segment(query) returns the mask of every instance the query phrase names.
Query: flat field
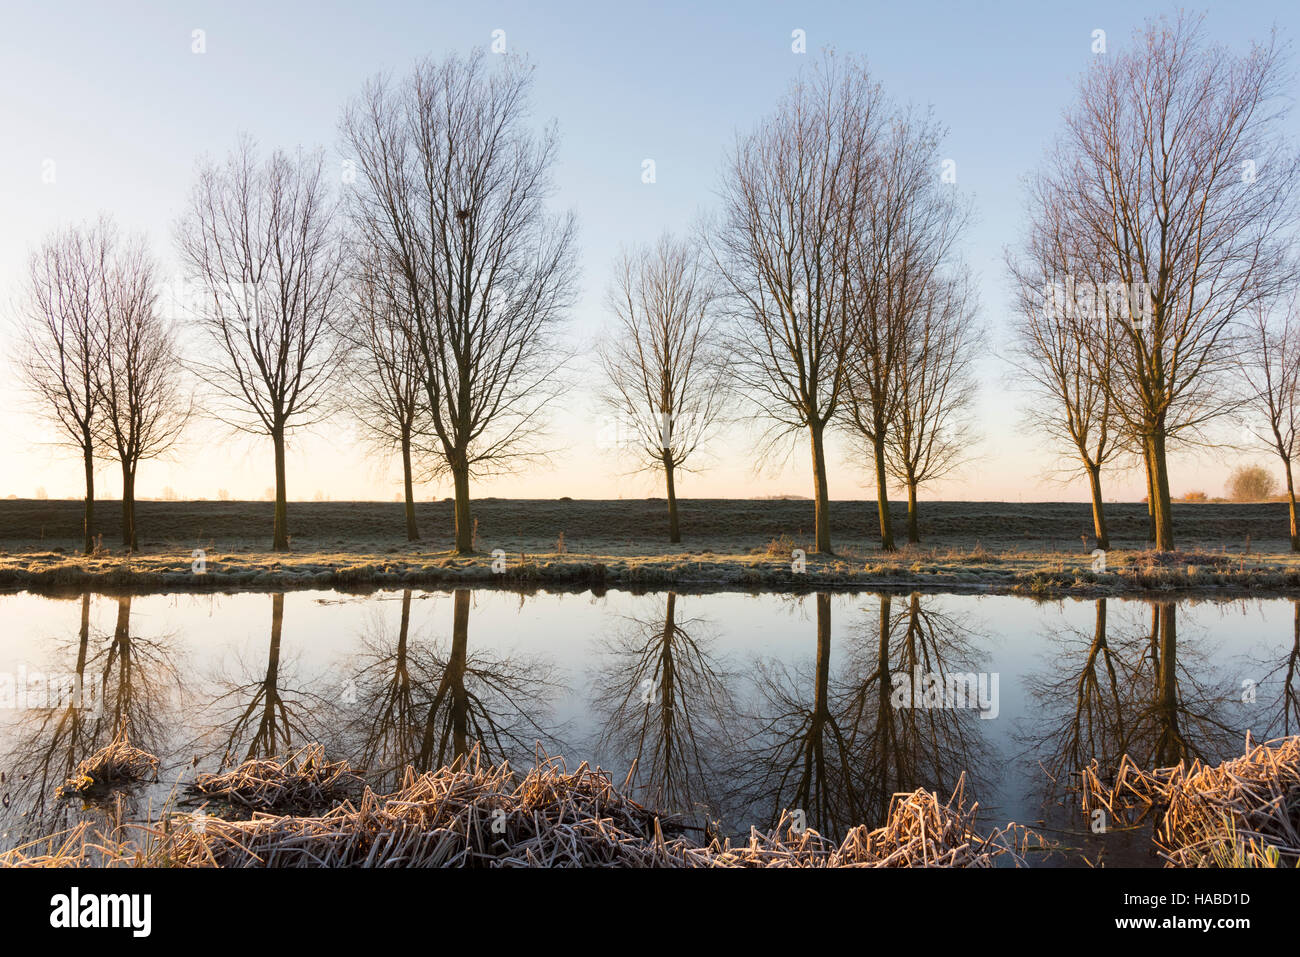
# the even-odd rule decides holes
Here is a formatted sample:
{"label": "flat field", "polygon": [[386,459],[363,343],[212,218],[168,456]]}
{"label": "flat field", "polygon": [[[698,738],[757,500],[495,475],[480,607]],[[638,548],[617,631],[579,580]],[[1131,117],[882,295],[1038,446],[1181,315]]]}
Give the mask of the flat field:
{"label": "flat field", "polygon": [[[1090,507],[1081,503],[922,502],[920,546],[905,545],[905,504],[895,502],[896,553],[879,550],[875,501],[831,502],[832,556],[811,555],[813,505],[808,500],[681,500],[682,543],[668,544],[665,500],[511,500],[487,498],[474,501],[476,555],[452,555],[452,504],[446,501],[417,504],[421,542],[406,542],[402,505],[390,502],[290,502],[291,552],[269,551],[273,506],[266,502],[141,502],[136,506],[141,552],[127,557],[119,546],[119,502],[97,502],[97,524],[103,546],[95,556],[81,556],[81,502],[72,500],[0,500],[0,587],[48,590],[75,588],[164,590],[474,584],[516,587],[600,587],[714,589],[916,588],[1098,594],[1162,591],[1300,593],[1300,557],[1289,552],[1287,509],[1283,504],[1175,504],[1176,553],[1148,552],[1146,507],[1141,503],[1108,505],[1112,544],[1103,567],[1094,565]],[[809,553],[802,572],[791,562],[795,548]],[[202,574],[194,574],[194,550],[203,552]],[[504,552],[493,568],[493,550]]]}

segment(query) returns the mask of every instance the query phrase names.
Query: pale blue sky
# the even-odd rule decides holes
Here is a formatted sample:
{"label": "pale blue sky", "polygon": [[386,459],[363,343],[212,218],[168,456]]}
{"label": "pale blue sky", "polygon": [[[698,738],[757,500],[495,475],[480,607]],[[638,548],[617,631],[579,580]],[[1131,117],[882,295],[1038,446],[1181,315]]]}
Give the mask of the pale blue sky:
{"label": "pale blue sky", "polygon": [[[600,329],[607,266],[621,243],[649,241],[665,229],[685,231],[712,203],[722,158],[737,129],[748,129],[770,109],[795,72],[827,44],[863,57],[897,99],[930,105],[950,130],[943,154],[957,161],[958,187],[974,196],[978,220],[967,236],[966,255],[978,278],[992,354],[1004,347],[1008,301],[1001,250],[1017,240],[1021,211],[1020,178],[1036,164],[1091,57],[1092,30],[1105,29],[1109,50],[1119,50],[1145,17],[1178,9],[1168,3],[664,3],[626,8],[594,3],[294,3],[22,4],[8,0],[0,19],[0,302],[8,314],[29,246],[60,224],[110,211],[127,228],[147,232],[161,260],[172,269],[171,225],[182,209],[198,155],[223,155],[244,130],[268,146],[324,145],[337,165],[336,124],[342,104],[376,71],[406,71],[416,58],[489,46],[493,29],[505,30],[509,51],[528,55],[537,67],[534,103],[538,119],[556,119],[562,137],[556,206],[576,211],[581,234],[582,295],[569,332],[582,352]],[[932,495],[984,499],[1085,499],[1086,487],[1042,482],[1052,460],[1016,429],[1018,396],[1006,390],[1006,365],[993,354],[982,359],[981,461]],[[624,475],[627,465],[596,446],[601,424],[591,398],[579,389],[556,418],[553,445],[562,450],[549,471],[480,484],[475,494],[607,497],[662,494],[656,481]],[[260,496],[271,481],[270,447],[198,424],[172,459],[142,466],[138,493],[155,496],[168,484],[185,497]],[[391,498],[398,486],[391,468],[363,458],[342,421],[301,438],[290,461],[290,497]],[[24,413],[0,419],[0,494],[80,494],[76,457],[43,445],[46,429]],[[743,431],[722,438],[713,468],[678,484],[683,496],[808,493],[809,472],[802,443],[787,469],[754,477]],[[1207,32],[1239,50],[1276,24],[1289,39],[1300,34],[1300,17],[1292,3],[1240,3],[1207,12]],[[1214,461],[1179,459],[1174,466],[1174,488],[1220,492],[1227,467]],[[863,498],[869,476],[837,454],[830,481],[833,498]],[[1142,495],[1136,476],[1114,476],[1108,494],[1132,499]],[[18,410],[21,399],[7,376],[0,395],[6,409]],[[791,53],[791,30],[806,30],[809,54]],[[641,163],[656,162],[657,183],[641,183]],[[206,32],[206,53],[190,52],[195,28]],[[55,183],[41,182],[45,161],[54,161]],[[106,467],[103,488],[114,495],[117,477]],[[449,494],[446,488],[425,487],[421,496]]]}

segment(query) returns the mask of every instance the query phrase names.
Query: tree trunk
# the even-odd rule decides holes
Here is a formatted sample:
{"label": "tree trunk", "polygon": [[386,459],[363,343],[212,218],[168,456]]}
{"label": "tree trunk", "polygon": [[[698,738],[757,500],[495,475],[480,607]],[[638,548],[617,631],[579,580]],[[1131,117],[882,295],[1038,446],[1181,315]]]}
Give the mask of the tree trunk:
{"label": "tree trunk", "polygon": [[[814,703],[814,721],[817,728],[823,727],[829,716],[829,668],[831,653],[832,625],[831,614],[831,595],[826,592],[818,592],[816,596],[817,647],[816,658],[816,687]],[[821,738],[819,732],[815,738]]]}
{"label": "tree trunk", "polygon": [[463,455],[457,457],[452,466],[455,501],[454,509],[455,531],[455,551],[460,554],[469,554],[473,552],[473,534],[469,490],[469,471],[468,464]]}
{"label": "tree trunk", "polygon": [[914,478],[908,480],[908,515],[907,526],[909,543],[920,544],[917,496],[917,483]]}
{"label": "tree trunk", "polygon": [[1103,550],[1108,550],[1110,546],[1107,526],[1104,511],[1100,478],[1100,465],[1088,465],[1087,470],[1091,491],[1096,547]]}
{"label": "tree trunk", "polygon": [[123,476],[122,507],[122,543],[129,554],[138,550],[138,542],[135,519],[135,509],[134,486],[135,479],[134,468],[124,462],[122,466]]}
{"label": "tree trunk", "polygon": [[280,661],[280,657],[284,611],[284,592],[272,593],[272,618],[265,686],[272,689],[278,687],[278,669]]}
{"label": "tree trunk", "polygon": [[93,552],[95,547],[94,534],[94,474],[93,447],[88,442],[83,448],[86,491],[84,509],[84,554],[89,554]]}
{"label": "tree trunk", "polygon": [[[128,594],[117,598],[117,612],[113,640],[114,647],[107,657],[110,663],[116,655],[118,666],[118,695],[127,696],[131,687],[131,671],[134,660],[134,650],[131,639],[130,624],[132,597]],[[119,721],[126,722],[126,715],[119,711],[117,715]],[[129,698],[119,698],[119,706],[129,700]],[[109,677],[106,670],[103,678]]]}
{"label": "tree trunk", "polygon": [[1174,547],[1174,533],[1172,519],[1172,506],[1170,496],[1164,434],[1163,427],[1156,427],[1147,440],[1150,450],[1152,477],[1152,483],[1154,488],[1155,546],[1158,551],[1172,551]]}
{"label": "tree trunk", "polygon": [[289,547],[289,538],[287,530],[287,498],[285,464],[285,439],[283,426],[274,431],[272,436],[274,447],[276,481],[273,535],[273,551],[287,551]]}
{"label": "tree trunk", "polygon": [[[894,706],[895,687],[893,679],[897,672],[891,669],[890,649],[892,632],[892,598],[887,592],[879,596],[879,616],[875,662],[876,672],[879,676],[879,689],[874,696],[876,700],[875,733],[878,741],[896,741],[898,733],[896,723],[900,713]],[[872,789],[876,794],[863,797],[861,807],[872,816],[879,819],[887,816],[891,788]],[[913,592],[910,604],[910,614],[916,616],[919,597]],[[898,676],[911,686],[913,676]]]}
{"label": "tree trunk", "polygon": [[1143,456],[1147,486],[1148,523],[1147,538],[1148,542],[1154,542],[1156,538],[1155,529],[1155,507],[1156,495],[1150,451],[1144,443]]}
{"label": "tree trunk", "polygon": [[403,591],[398,647],[395,657],[397,664],[396,670],[402,677],[403,688],[409,686],[409,680],[407,674],[407,650],[411,608],[412,590],[408,588]]}
{"label": "tree trunk", "polygon": [[467,667],[467,639],[470,608],[470,591],[466,589],[457,589],[454,595],[453,626],[453,642],[447,670],[451,678],[451,717],[454,757],[459,758],[468,754],[470,745],[469,722],[470,705],[465,682],[465,674]]}
{"label": "tree trunk", "polygon": [[281,662],[284,607],[284,592],[272,594],[272,620],[265,681],[263,685],[264,713],[261,723],[261,729],[251,740],[245,759],[249,760],[276,755],[281,749],[281,738],[285,748],[290,745],[291,731],[287,721],[282,725],[277,725],[277,718],[284,716],[284,704],[280,696],[279,681],[279,667]]}
{"label": "tree trunk", "polygon": [[[75,672],[79,686],[83,683],[89,643],[90,615],[90,594],[87,592],[82,595],[81,615],[79,635],[79,647]],[[1297,609],[1300,610],[1300,604],[1297,604]]]}
{"label": "tree trunk", "polygon": [[679,543],[681,539],[680,534],[677,502],[675,492],[675,465],[670,454],[665,451],[663,459],[666,475],[667,496],[669,515],[670,543]]}
{"label": "tree trunk", "polygon": [[402,446],[402,457],[404,480],[405,509],[406,531],[408,541],[419,541],[419,536],[415,514],[411,453],[411,438],[409,429],[405,429],[403,433],[401,442]]}
{"label": "tree trunk", "polygon": [[1296,496],[1293,482],[1292,463],[1290,459],[1284,459],[1289,505],[1290,529],[1291,548],[1293,552],[1300,552],[1300,531],[1297,524],[1297,509]]}
{"label": "tree trunk", "polygon": [[1176,764],[1187,756],[1187,751],[1180,727],[1177,676],[1177,652],[1176,605],[1172,603],[1158,603],[1160,660],[1156,676],[1157,680],[1155,712],[1158,726],[1156,757],[1159,766],[1168,766]]}
{"label": "tree trunk", "polygon": [[873,442],[876,476],[878,511],[880,530],[881,548],[885,551],[892,551],[896,550],[893,534],[888,496],[887,479],[885,468],[885,449],[884,430],[878,428]]}
{"label": "tree trunk", "polygon": [[655,706],[659,720],[657,730],[665,749],[665,761],[671,760],[673,742],[675,741],[674,724],[676,700],[676,660],[675,593],[669,592],[666,605],[665,622],[659,656],[659,683],[657,691],[651,690],[650,700],[643,703]]}
{"label": "tree trunk", "polygon": [[824,425],[814,423],[810,428],[815,491],[815,538],[814,551],[823,554],[832,554],[832,549],[829,532],[829,514],[828,491],[824,449]]}

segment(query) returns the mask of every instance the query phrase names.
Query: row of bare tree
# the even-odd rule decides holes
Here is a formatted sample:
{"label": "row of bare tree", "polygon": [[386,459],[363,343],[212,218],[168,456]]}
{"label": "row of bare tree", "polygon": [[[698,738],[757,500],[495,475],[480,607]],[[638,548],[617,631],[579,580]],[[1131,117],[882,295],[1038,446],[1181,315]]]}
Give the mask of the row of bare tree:
{"label": "row of bare tree", "polygon": [[[124,546],[134,550],[133,481],[137,462],[171,447],[190,410],[175,386],[186,367],[213,393],[209,411],[232,427],[273,440],[276,478],[273,548],[288,549],[285,446],[292,431],[346,408],[377,439],[403,453],[408,537],[418,538],[413,505],[413,458],[421,453],[432,474],[452,474],[456,493],[456,547],[472,548],[469,478],[531,454],[543,404],[554,394],[559,365],[554,329],[571,300],[575,274],[573,217],[552,218],[545,209],[556,145],[554,130],[536,134],[526,126],[530,70],[513,59],[491,75],[480,60],[452,58],[440,64],[424,63],[401,85],[376,78],[344,112],[341,137],[354,159],[343,179],[353,187],[339,195],[326,180],[323,152],[274,153],[262,160],[248,138],[223,162],[203,164],[175,240],[195,297],[184,297],[186,328],[202,333],[206,343],[180,356],[172,317],[164,318],[155,266],[141,243],[120,250],[110,223],[72,229],[54,238],[30,260],[23,372],[42,404],[84,452],[86,464],[86,549],[94,547],[93,457],[106,449],[120,452],[124,473]],[[148,353],[149,367],[140,374],[136,353],[118,354],[133,349]]]}
{"label": "row of bare tree", "polygon": [[[418,539],[413,490],[417,468],[453,479],[456,551],[473,550],[470,480],[541,456],[542,412],[564,385],[559,324],[576,295],[575,220],[549,212],[557,132],[530,124],[531,67],[516,58],[455,57],[419,65],[403,79],[372,79],[341,115],[345,189],[330,189],[321,152],[259,156],[247,139],[223,163],[203,165],[175,238],[182,262],[201,293],[188,323],[208,340],[185,361],[215,395],[211,411],[236,428],[271,438],[277,475],[273,547],[289,547],[284,452],[291,431],[345,409],[403,462],[408,539]],[[813,465],[816,551],[831,552],[826,437],[837,430],[875,471],[882,548],[894,549],[889,485],[908,491],[908,540],[918,542],[917,489],[959,465],[971,447],[972,364],[982,345],[973,284],[957,250],[971,208],[937,172],[942,129],[928,112],[895,104],[859,62],[829,54],[793,84],[771,115],[737,139],[723,166],[719,210],[688,241],[670,236],[621,256],[607,298],[614,323],[597,350],[605,402],[631,432],[644,466],[664,470],[670,540],[680,541],[675,474],[695,465],[737,398],[766,423],[759,459],[806,435]],[[1145,462],[1155,545],[1174,548],[1167,459],[1171,445],[1206,441],[1206,426],[1253,405],[1290,475],[1300,363],[1295,320],[1274,321],[1279,294],[1298,278],[1290,237],[1299,164],[1278,131],[1281,55],[1273,44],[1239,57],[1205,43],[1196,18],[1148,24],[1133,52],[1104,57],[1085,78],[1058,142],[1030,183],[1027,238],[1008,264],[1021,296],[1016,364],[1036,394],[1031,418],[1081,463],[1092,488],[1098,545],[1108,547],[1100,471],[1125,455]],[[141,242],[122,243],[104,222],[55,236],[32,257],[24,370],[39,398],[86,457],[86,548],[93,546],[93,457],[109,452],[123,463],[124,545],[135,548],[132,490],[137,462],[168,449],[189,416],[174,328],[157,307],[156,269]]]}
{"label": "row of bare tree", "polygon": [[600,353],[611,405],[631,424],[645,462],[666,472],[672,542],[679,540],[674,476],[722,418],[724,396],[739,395],[757,417],[768,419],[759,457],[789,449],[788,439],[804,433],[810,441],[814,483],[816,551],[831,552],[825,440],[831,429],[843,431],[875,470],[882,548],[895,548],[888,492],[891,481],[908,489],[908,539],[918,542],[917,489],[959,464],[968,446],[968,417],[975,386],[971,370],[979,339],[972,285],[953,251],[969,209],[935,174],[941,130],[931,116],[893,105],[860,63],[828,56],[808,75],[796,82],[772,114],[734,145],[724,168],[720,211],[690,243],[668,237],[622,258],[609,299],[618,322]]}
{"label": "row of bare tree", "polygon": [[1300,277],[1294,242],[1300,157],[1283,135],[1284,52],[1275,39],[1238,56],[1206,40],[1199,16],[1148,22],[1127,51],[1101,58],[1082,81],[1076,101],[1065,114],[1065,128],[1030,182],[1025,240],[1007,259],[1020,299],[1015,366],[1035,396],[1030,418],[1089,477],[1097,545],[1109,548],[1100,474],[1108,463],[1141,459],[1147,478],[1151,539],[1161,551],[1175,546],[1167,457],[1172,447],[1214,444],[1208,426],[1246,419],[1246,427],[1282,458],[1291,495],[1291,547],[1300,550],[1291,462],[1297,450],[1297,412],[1300,408],[1300,324],[1285,299]]}
{"label": "row of bare tree", "polygon": [[181,383],[178,341],[173,327],[158,310],[157,268],[141,238],[124,238],[109,219],[102,219],[83,228],[69,228],[51,235],[30,257],[24,335],[18,354],[19,370],[41,408],[58,430],[60,438],[81,451],[85,473],[84,549],[88,553],[95,549],[94,474],[96,458],[116,459],[122,471],[122,531],[124,547],[134,550],[138,542],[134,505],[134,486],[139,463],[168,451],[187,422],[192,407]]}
{"label": "row of bare tree", "polygon": [[[541,412],[562,387],[558,324],[574,298],[575,221],[547,212],[557,141],[553,127],[535,131],[527,121],[531,68],[512,57],[490,71],[481,57],[422,63],[404,80],[373,79],[344,111],[339,130],[348,160],[341,194],[329,189],[322,152],[260,156],[246,138],[224,162],[203,164],[175,237],[181,260],[199,295],[187,302],[186,325],[207,340],[181,358],[172,321],[160,306],[156,269],[141,242],[118,255],[110,224],[70,231],[54,242],[81,272],[38,254],[31,263],[28,379],[84,450],[87,464],[86,545],[93,547],[93,456],[103,448],[122,450],[126,547],[134,549],[133,481],[136,462],[170,448],[190,412],[175,386],[185,366],[213,393],[208,411],[235,428],[272,439],[276,474],[273,548],[289,547],[284,454],[290,432],[344,409],[403,460],[408,539],[418,539],[413,490],[417,466],[454,481],[456,550],[471,551],[470,480],[540,454]],[[722,419],[729,394],[740,391],[775,421],[770,440],[805,427],[811,436],[817,489],[816,548],[830,551],[824,432],[836,426],[863,440],[879,475],[882,544],[894,547],[885,485],[892,475],[909,489],[910,537],[917,540],[916,489],[954,463],[961,451],[974,332],[971,287],[951,252],[967,211],[930,172],[940,131],[931,118],[891,106],[861,66],[827,58],[755,133],[739,141],[729,166],[722,219],[689,243],[669,237],[623,258],[608,299],[616,327],[598,350],[611,409],[633,427],[650,462],[666,472],[671,540],[680,541],[674,477]],[[130,409],[117,413],[123,383],[100,360],[124,324],[130,341],[163,351],[148,381],[127,380]],[[113,427],[125,415],[135,433]]]}

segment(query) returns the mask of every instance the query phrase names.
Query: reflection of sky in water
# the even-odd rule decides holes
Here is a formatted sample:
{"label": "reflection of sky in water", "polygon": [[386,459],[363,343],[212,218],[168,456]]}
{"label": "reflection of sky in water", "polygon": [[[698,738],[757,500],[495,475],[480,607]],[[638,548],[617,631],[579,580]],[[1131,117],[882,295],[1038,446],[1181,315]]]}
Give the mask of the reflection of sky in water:
{"label": "reflection of sky in water", "polygon": [[[196,756],[202,770],[258,751],[255,729],[269,714],[271,740],[300,745],[319,738],[339,757],[421,751],[436,764],[461,734],[487,728],[497,752],[525,763],[538,736],[573,767],[583,759],[610,768],[621,781],[633,756],[669,805],[719,818],[729,832],[765,825],[771,807],[811,803],[810,824],[834,832],[837,814],[870,819],[897,788],[948,787],[964,767],[990,823],[1018,820],[1088,844],[1078,817],[1045,782],[1055,751],[1082,721],[1070,694],[1096,640],[1097,606],[1093,600],[1043,603],[1002,596],[896,595],[890,600],[889,671],[896,674],[909,647],[936,671],[998,673],[998,717],[982,721],[969,711],[940,715],[921,732],[882,722],[873,662],[879,662],[879,595],[832,595],[829,602],[829,657],[818,696],[818,602],[815,596],[681,595],[674,599],[672,656],[663,647],[668,595],[472,593],[458,657],[451,592],[414,592],[408,605],[406,710],[392,721],[393,751],[366,744],[391,694],[404,600],[400,590],[362,597],[303,591],[284,595],[278,656],[273,653],[273,597],[267,593],[136,596],[129,601],[129,633],[122,633],[120,600],[99,594],[90,599],[88,642],[80,647],[82,600],[0,595],[0,674],[71,673],[83,651],[94,682],[108,675],[103,715],[73,735],[34,712],[0,711],[0,765],[13,798],[4,827],[14,828],[19,814],[49,815],[52,801],[22,794],[22,776],[42,749],[51,780],[123,722],[164,760],[164,781],[148,795],[157,804]],[[1098,670],[1110,720],[1136,757],[1174,720],[1187,750],[1215,760],[1239,752],[1245,729],[1264,737],[1283,733],[1282,675],[1296,641],[1293,603],[1283,600],[1183,603],[1177,607],[1174,695],[1161,698],[1149,657],[1161,655],[1148,602],[1112,599],[1106,603],[1105,636],[1118,686]],[[1240,702],[1246,679],[1260,682],[1255,704]],[[907,645],[908,625],[924,621],[931,630]],[[831,722],[818,722],[819,697]]]}

